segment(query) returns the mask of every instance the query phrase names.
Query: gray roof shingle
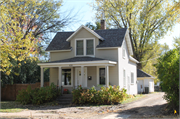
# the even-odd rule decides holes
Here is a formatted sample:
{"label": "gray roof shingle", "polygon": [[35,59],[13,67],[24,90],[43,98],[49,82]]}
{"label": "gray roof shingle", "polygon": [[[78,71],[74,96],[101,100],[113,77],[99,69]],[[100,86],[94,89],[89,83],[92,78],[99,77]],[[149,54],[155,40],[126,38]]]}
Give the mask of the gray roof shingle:
{"label": "gray roof shingle", "polygon": [[72,62],[76,62],[89,61],[102,61],[107,59],[98,58],[94,57],[74,57],[72,58],[60,60],[48,62],[45,63],[59,63]]}
{"label": "gray roof shingle", "polygon": [[[98,48],[103,47],[121,47],[123,40],[125,36],[125,34],[127,30],[127,28],[123,28],[121,29],[113,29],[101,30],[97,30],[93,31],[95,32],[103,38],[105,39],[99,43],[101,44],[97,45]],[[66,41],[67,38],[71,36],[74,32],[58,32],[53,39],[47,48],[46,51],[57,50],[66,50],[71,49],[70,44],[70,43]]]}
{"label": "gray roof shingle", "polygon": [[137,77],[150,77],[154,78],[154,77],[150,75],[139,69],[137,69]]}

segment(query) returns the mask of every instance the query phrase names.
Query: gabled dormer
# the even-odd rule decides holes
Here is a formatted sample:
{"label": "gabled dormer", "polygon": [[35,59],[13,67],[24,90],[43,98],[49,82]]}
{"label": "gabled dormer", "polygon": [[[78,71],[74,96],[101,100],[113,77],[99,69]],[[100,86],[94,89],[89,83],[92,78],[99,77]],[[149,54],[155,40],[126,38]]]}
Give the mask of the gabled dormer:
{"label": "gabled dormer", "polygon": [[82,26],[77,29],[73,34],[66,39],[67,42],[70,42],[70,46],[72,47],[74,54],[75,57],[90,56],[95,56],[95,49],[99,42],[99,40],[103,41],[104,39],[99,35],[95,32],[87,27],[86,27],[82,25]]}

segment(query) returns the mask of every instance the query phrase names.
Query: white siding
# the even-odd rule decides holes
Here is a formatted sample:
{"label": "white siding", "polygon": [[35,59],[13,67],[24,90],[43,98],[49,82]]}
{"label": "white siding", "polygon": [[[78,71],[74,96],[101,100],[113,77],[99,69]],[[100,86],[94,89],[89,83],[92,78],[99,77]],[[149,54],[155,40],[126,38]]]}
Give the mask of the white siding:
{"label": "white siding", "polygon": [[[118,70],[119,74],[118,76],[119,78],[119,82],[120,88],[121,88],[125,87],[122,85],[124,84],[123,79],[123,71],[125,68],[126,72],[126,88],[127,90],[129,85],[130,90],[126,91],[130,94],[137,94],[137,70],[136,63],[130,61],[129,59],[129,55],[126,43],[126,41],[124,40],[121,48],[118,48],[118,63],[119,61],[118,65],[119,71]],[[131,72],[135,73],[134,74],[134,84],[128,83],[128,78],[131,82]],[[123,52],[123,48],[125,48],[125,57],[122,56]]]}

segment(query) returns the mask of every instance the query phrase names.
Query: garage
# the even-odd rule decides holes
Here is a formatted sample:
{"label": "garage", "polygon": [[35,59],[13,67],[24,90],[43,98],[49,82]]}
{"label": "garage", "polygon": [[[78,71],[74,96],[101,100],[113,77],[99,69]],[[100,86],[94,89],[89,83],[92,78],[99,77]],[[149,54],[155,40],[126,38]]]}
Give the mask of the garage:
{"label": "garage", "polygon": [[154,92],[154,77],[139,69],[137,69],[137,88],[139,95],[141,93],[145,93]]}

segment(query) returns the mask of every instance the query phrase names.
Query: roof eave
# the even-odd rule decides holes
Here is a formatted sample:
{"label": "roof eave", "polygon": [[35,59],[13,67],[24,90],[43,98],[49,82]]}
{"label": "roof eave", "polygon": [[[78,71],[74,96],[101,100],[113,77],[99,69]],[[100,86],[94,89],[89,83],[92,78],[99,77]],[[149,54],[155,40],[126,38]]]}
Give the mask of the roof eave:
{"label": "roof eave", "polygon": [[73,34],[66,39],[66,41],[68,41],[78,32],[83,28],[90,32],[91,33],[99,39],[102,40],[104,40],[104,38],[103,38],[96,33],[92,30],[90,28],[86,27],[83,25],[81,25]]}

